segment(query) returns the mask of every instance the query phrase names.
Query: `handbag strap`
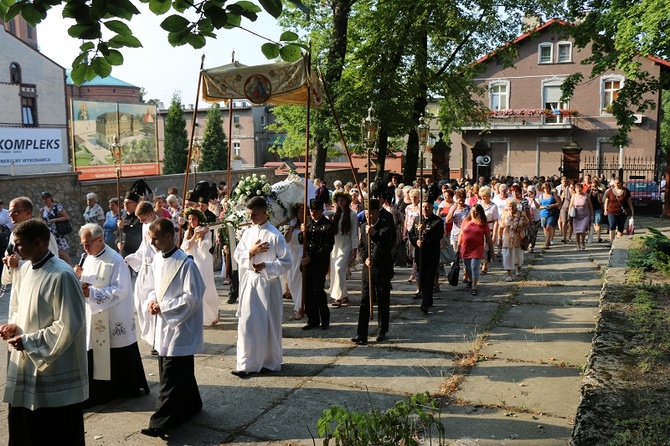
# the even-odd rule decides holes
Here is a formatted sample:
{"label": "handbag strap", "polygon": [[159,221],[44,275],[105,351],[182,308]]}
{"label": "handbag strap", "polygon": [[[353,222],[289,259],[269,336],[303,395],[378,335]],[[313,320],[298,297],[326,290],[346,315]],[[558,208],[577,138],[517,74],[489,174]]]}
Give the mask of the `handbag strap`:
{"label": "handbag strap", "polygon": [[[621,209],[625,212],[626,210],[623,205],[619,197],[620,196],[617,196],[613,189],[611,191],[613,195],[614,195],[617,200],[618,204],[619,204]],[[625,195],[625,188],[622,193],[622,195]]]}

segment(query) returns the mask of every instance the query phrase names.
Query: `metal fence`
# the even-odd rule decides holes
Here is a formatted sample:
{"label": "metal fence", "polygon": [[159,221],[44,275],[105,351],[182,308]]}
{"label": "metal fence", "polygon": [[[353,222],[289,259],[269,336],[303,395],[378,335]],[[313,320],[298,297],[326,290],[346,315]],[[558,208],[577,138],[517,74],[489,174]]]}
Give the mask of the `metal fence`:
{"label": "metal fence", "polygon": [[613,178],[621,178],[631,193],[636,213],[659,214],[662,208],[662,196],[660,188],[660,181],[663,172],[653,158],[633,157],[624,157],[621,163],[617,154],[600,159],[593,157],[585,157],[581,172],[583,176],[589,174],[593,177],[598,177],[607,182]]}

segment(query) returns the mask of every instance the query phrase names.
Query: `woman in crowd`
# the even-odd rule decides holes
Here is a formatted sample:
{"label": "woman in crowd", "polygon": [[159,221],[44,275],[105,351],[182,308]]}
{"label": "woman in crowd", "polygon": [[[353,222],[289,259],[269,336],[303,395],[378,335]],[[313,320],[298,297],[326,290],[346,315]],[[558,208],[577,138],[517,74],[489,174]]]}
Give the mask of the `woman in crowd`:
{"label": "woman in crowd", "polygon": [[535,186],[529,185],[527,188],[527,200],[529,204],[530,221],[530,225],[527,231],[530,242],[528,252],[533,252],[537,241],[537,237],[541,223],[541,216],[540,203],[538,200]]}
{"label": "woman in crowd", "polygon": [[99,198],[95,193],[89,193],[86,195],[87,205],[83,214],[83,218],[85,223],[94,223],[102,226],[105,219],[105,213],[101,206],[98,204]]}
{"label": "woman in crowd", "polygon": [[169,194],[166,199],[168,206],[167,210],[171,215],[171,219],[174,225],[175,229],[175,242],[179,241],[178,240],[180,223],[179,223],[181,216],[181,212],[182,210],[179,204],[179,200],[175,194]]}
{"label": "woman in crowd", "polygon": [[588,192],[589,197],[593,211],[593,216],[592,221],[594,234],[597,238],[598,243],[602,243],[601,230],[601,224],[603,213],[603,201],[604,195],[603,191],[600,187],[600,182],[598,178],[594,178],[591,183],[591,187]]}
{"label": "woman in crowd", "polygon": [[569,205],[571,197],[574,193],[574,181],[570,181],[566,177],[562,177],[560,186],[557,188],[556,192],[561,201],[561,205],[559,215],[559,223],[558,227],[561,234],[563,243],[567,243],[571,241],[573,230],[571,224],[571,220],[569,217]]}
{"label": "woman in crowd", "polygon": [[104,240],[106,244],[116,250],[118,250],[116,239],[119,233],[119,231],[117,223],[121,215],[119,211],[119,202],[118,198],[111,198],[108,203],[109,210],[105,216],[105,221],[103,225],[105,231]]}
{"label": "woman in crowd", "polygon": [[607,215],[610,232],[610,247],[613,242],[615,237],[615,231],[618,238],[622,236],[627,217],[631,219],[634,215],[632,200],[630,191],[623,185],[621,178],[616,178],[613,183],[613,187],[608,190],[605,194],[604,209],[604,215]]}
{"label": "woman in crowd", "polygon": [[292,217],[285,238],[289,246],[292,261],[292,265],[286,274],[286,281],[290,295],[294,304],[294,319],[299,320],[304,317],[305,311],[302,302],[302,274],[300,268],[303,251],[302,246],[298,240],[304,214],[304,207],[303,203],[298,203],[291,208]]}
{"label": "woman in crowd", "polygon": [[480,185],[476,184],[472,186],[467,186],[466,191],[466,204],[471,207],[473,207],[479,200],[479,186]]}
{"label": "woman in crowd", "polygon": [[408,280],[409,284],[416,281],[416,263],[413,254],[414,250],[410,242],[408,244],[408,234],[412,227],[415,219],[419,217],[421,211],[420,200],[420,193],[419,189],[411,189],[406,196],[409,200],[409,204],[405,208],[405,216],[403,230],[403,240],[406,244],[408,251],[407,257],[408,261],[412,263],[412,272]]}
{"label": "woman in crowd", "polygon": [[69,255],[69,245],[64,235],[58,234],[56,224],[58,222],[68,221],[69,217],[63,206],[56,202],[49,192],[42,192],[41,197],[44,205],[41,209],[41,217],[47,224],[51,232],[55,236],[58,247],[58,253],[60,258],[68,263],[68,264],[73,265],[72,261]]}
{"label": "woman in crowd", "polygon": [[[470,207],[465,203],[466,199],[466,190],[461,188],[456,190],[454,194],[454,204],[450,209],[446,217],[445,222],[447,224],[452,223],[450,238],[450,242],[455,252],[458,252],[458,242],[460,235],[463,220],[470,214]],[[463,282],[467,284],[471,282],[466,270],[465,269]]]}
{"label": "woman in crowd", "polygon": [[188,222],[188,227],[181,245],[181,249],[187,254],[192,256],[201,275],[205,284],[205,292],[202,299],[203,322],[211,326],[216,325],[219,321],[219,309],[220,301],[214,280],[213,267],[213,259],[210,249],[212,245],[211,231],[207,228],[205,215],[200,211],[193,208],[189,208],[183,213]]}
{"label": "woman in crowd", "polygon": [[545,241],[544,247],[547,248],[553,243],[553,240],[558,223],[559,212],[562,204],[560,199],[552,189],[550,182],[545,182],[542,186],[542,193],[539,198],[540,204],[541,225],[544,231]]}
{"label": "woman in crowd", "polygon": [[586,233],[588,233],[591,221],[593,210],[590,198],[584,194],[581,185],[577,185],[572,192],[572,194],[569,205],[568,215],[572,217],[571,225],[575,234],[575,238],[577,246],[577,250],[585,250]]}
{"label": "woman in crowd", "polygon": [[364,204],[360,199],[360,194],[358,190],[358,189],[352,187],[350,190],[351,200],[350,208],[357,214],[365,210]]}
{"label": "woman in crowd", "polygon": [[167,209],[167,205],[165,196],[158,195],[153,198],[153,203],[155,215],[159,218],[165,218],[172,219],[172,214]]}
{"label": "woman in crowd", "polygon": [[488,246],[487,260],[492,260],[493,246],[490,229],[484,209],[479,203],[471,208],[469,215],[463,221],[458,243],[459,252],[463,260],[467,276],[471,278],[471,295],[476,296],[478,293],[478,285],[482,260],[485,256],[485,246]]}
{"label": "woman in crowd", "polygon": [[517,276],[521,276],[521,270],[524,260],[524,254],[521,248],[521,241],[529,224],[528,218],[525,212],[521,211],[515,198],[511,197],[506,200],[505,209],[500,220],[500,225],[502,229],[501,240],[502,238],[502,251],[503,267],[507,272],[507,276],[504,280],[509,282],[513,280],[513,272],[515,271]]}
{"label": "woman in crowd", "polygon": [[352,199],[350,195],[342,191],[334,194],[333,200],[337,207],[337,209],[333,217],[333,225],[335,228],[334,246],[331,252],[330,273],[330,295],[334,300],[331,305],[336,307],[345,306],[349,306],[348,291],[346,282],[346,278],[348,267],[356,258],[358,243],[358,223],[357,214],[350,207]]}
{"label": "woman in crowd", "polygon": [[[489,186],[484,186],[479,189],[479,195],[480,199],[479,204],[483,210],[486,217],[487,226],[489,227],[489,234],[493,241],[494,236],[498,231],[498,226],[499,216],[498,207],[491,201],[492,190]],[[488,259],[493,257],[494,251],[488,251],[489,245],[485,244],[486,254],[480,258],[483,259],[482,265],[481,274],[487,274],[488,270]]]}

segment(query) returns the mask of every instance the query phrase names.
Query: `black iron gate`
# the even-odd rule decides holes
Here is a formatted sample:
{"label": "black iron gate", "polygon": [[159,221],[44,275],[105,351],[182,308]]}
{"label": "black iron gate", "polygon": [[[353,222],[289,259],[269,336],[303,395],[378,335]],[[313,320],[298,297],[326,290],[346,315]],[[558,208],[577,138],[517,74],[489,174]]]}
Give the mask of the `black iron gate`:
{"label": "black iron gate", "polygon": [[582,176],[589,175],[602,179],[605,185],[613,178],[621,178],[626,186],[631,192],[636,212],[641,213],[660,214],[662,207],[662,195],[660,189],[660,181],[663,173],[653,158],[633,157],[624,157],[621,163],[617,154],[600,159],[593,157],[585,157],[581,171]]}

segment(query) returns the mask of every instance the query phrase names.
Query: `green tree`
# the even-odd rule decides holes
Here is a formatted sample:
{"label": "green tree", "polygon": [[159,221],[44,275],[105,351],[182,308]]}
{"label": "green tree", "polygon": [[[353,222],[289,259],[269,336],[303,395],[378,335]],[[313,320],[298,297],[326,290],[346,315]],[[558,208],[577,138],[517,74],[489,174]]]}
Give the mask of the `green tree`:
{"label": "green tree", "polygon": [[208,111],[207,116],[207,124],[205,129],[202,147],[202,160],[199,166],[199,171],[207,171],[224,170],[228,168],[227,156],[228,146],[226,136],[223,129],[221,109],[218,103],[212,106]]}
{"label": "green tree", "polygon": [[[574,37],[576,47],[583,48],[590,45],[592,55],[583,62],[592,66],[591,79],[611,70],[623,71],[627,79],[612,106],[612,113],[616,117],[620,132],[611,139],[614,145],[626,146],[628,142],[627,135],[634,123],[633,112],[643,112],[655,108],[655,102],[649,99],[648,93],[660,91],[667,84],[668,74],[664,69],[658,79],[640,67],[639,59],[651,56],[670,59],[670,34],[666,31],[670,25],[670,3],[666,0],[569,0],[569,20],[576,24],[569,33]],[[573,75],[564,82],[564,99],[571,97],[577,84],[583,80],[583,76]]]}
{"label": "green tree", "polygon": [[172,97],[165,124],[164,147],[163,174],[185,173],[186,169],[188,144],[189,144],[185,120],[180,97],[176,92]]}
{"label": "green tree", "polygon": [[[52,7],[63,4],[63,17],[74,19],[76,23],[68,29],[68,35],[83,42],[80,48],[81,53],[73,60],[71,77],[78,86],[85,80],[91,80],[97,75],[104,78],[110,75],[113,66],[123,65],[122,48],[137,48],[143,46],[126,23],[141,13],[131,0],[106,1],[102,0],[1,0],[0,5],[0,19],[7,22],[19,14],[33,27],[44,20]],[[207,38],[216,39],[218,30],[241,27],[243,18],[253,22],[263,10],[276,18],[281,15],[283,7],[282,0],[259,0],[260,6],[247,0],[232,2],[225,0],[139,0],[148,5],[151,12],[156,15],[171,13],[159,26],[167,33],[167,40],[172,46],[190,45],[197,50],[205,46]],[[268,43],[263,45],[264,54],[275,54],[289,60],[300,53],[301,44],[288,40],[283,43]],[[293,4],[304,9],[299,0],[287,0]],[[112,37],[103,39],[103,29]]]}

